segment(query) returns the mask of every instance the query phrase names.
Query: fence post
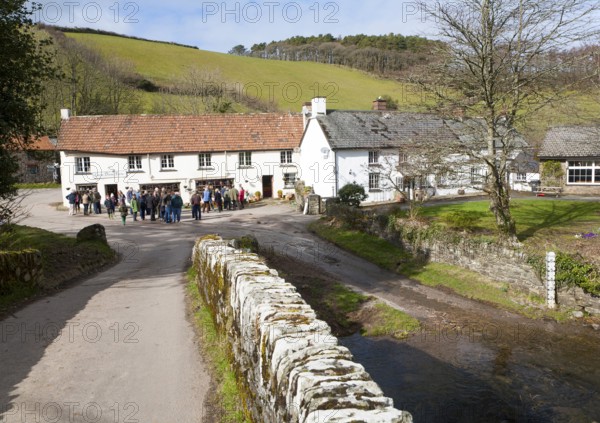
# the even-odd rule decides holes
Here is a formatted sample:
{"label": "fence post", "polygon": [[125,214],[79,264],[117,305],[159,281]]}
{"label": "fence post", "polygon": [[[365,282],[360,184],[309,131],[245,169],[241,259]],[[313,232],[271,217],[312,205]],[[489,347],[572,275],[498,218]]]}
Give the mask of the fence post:
{"label": "fence post", "polygon": [[548,252],[546,259],[546,269],[547,291],[547,300],[548,308],[552,309],[556,308],[556,254],[553,252]]}

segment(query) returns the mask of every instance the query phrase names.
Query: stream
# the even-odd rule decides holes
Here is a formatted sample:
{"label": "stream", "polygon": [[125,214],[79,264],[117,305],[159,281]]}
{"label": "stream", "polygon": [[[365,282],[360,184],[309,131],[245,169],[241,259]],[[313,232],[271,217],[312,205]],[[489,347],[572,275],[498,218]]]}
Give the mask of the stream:
{"label": "stream", "polygon": [[406,340],[400,341],[389,338],[374,339],[356,335],[340,339],[340,343],[350,349],[356,361],[362,364],[389,397],[393,399],[396,407],[411,412],[415,422],[589,422],[600,421],[600,340],[596,331],[579,328],[572,334],[565,334],[565,327],[537,322],[505,326],[488,323],[484,326],[468,322],[461,324],[448,324],[425,327],[418,333]]}

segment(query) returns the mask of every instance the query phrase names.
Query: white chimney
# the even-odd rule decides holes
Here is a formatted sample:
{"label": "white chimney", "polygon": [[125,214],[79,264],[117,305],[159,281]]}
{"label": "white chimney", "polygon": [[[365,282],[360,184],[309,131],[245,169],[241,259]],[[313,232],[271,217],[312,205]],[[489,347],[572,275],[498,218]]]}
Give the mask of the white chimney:
{"label": "white chimney", "polygon": [[326,97],[317,97],[312,99],[312,117],[315,117],[319,115],[326,115],[327,113],[326,102]]}
{"label": "white chimney", "polygon": [[61,120],[69,120],[71,116],[71,113],[69,109],[61,109]]}

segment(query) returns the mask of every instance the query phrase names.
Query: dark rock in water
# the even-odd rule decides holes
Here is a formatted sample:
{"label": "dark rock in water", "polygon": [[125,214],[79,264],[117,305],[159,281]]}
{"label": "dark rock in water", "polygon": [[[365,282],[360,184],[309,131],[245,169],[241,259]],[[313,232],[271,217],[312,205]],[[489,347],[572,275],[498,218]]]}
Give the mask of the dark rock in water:
{"label": "dark rock in water", "polygon": [[96,225],[89,226],[82,229],[77,235],[77,242],[97,241],[101,241],[105,244],[108,244],[105,230],[104,226],[99,224],[94,224]]}

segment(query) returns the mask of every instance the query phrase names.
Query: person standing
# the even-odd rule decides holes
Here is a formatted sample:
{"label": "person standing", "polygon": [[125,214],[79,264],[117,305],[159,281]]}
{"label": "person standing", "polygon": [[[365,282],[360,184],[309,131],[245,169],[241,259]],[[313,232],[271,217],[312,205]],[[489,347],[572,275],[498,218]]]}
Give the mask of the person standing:
{"label": "person standing", "polygon": [[76,200],[76,193],[72,190],[66,197],[69,203],[69,216],[72,216],[76,214],[76,208],[75,210]]}
{"label": "person standing", "polygon": [[183,201],[180,195],[179,196],[179,192],[175,192],[172,197],[171,201],[172,217],[172,222],[175,223],[179,223],[181,220],[181,214],[183,205]]}
{"label": "person standing", "polygon": [[84,210],[84,216],[86,216],[90,214],[90,208],[89,210],[90,202],[90,196],[88,193],[88,191],[85,191],[82,196],[82,202]]}
{"label": "person standing", "polygon": [[214,199],[218,209],[219,213],[222,212],[223,208],[223,200],[221,192],[219,189],[215,189],[214,195]]}
{"label": "person standing", "polygon": [[118,209],[120,213],[123,225],[126,225],[126,218],[129,212],[129,208],[124,200],[120,203],[119,209]]}
{"label": "person standing", "polygon": [[228,187],[225,187],[223,194],[224,204],[224,209],[227,210],[231,210],[231,201],[229,189]]}
{"label": "person standing", "polygon": [[210,212],[211,194],[210,190],[208,186],[206,186],[204,191],[203,194],[203,198],[202,211],[207,213]]}
{"label": "person standing", "polygon": [[148,195],[147,194],[144,190],[141,194],[140,199],[140,217],[142,221],[145,221],[145,218],[147,210]]}
{"label": "person standing", "polygon": [[245,191],[242,185],[240,185],[239,196],[240,209],[244,209],[245,193]]}
{"label": "person standing", "polygon": [[192,218],[195,220],[201,220],[201,210],[200,212],[201,197],[198,192],[199,191],[195,191],[191,198],[190,203],[192,207]]}
{"label": "person standing", "polygon": [[238,196],[239,194],[236,188],[232,185],[231,189],[229,190],[231,201],[231,205],[233,210],[235,210],[237,208]]}
{"label": "person standing", "polygon": [[151,221],[156,221],[156,218],[157,212],[160,212],[160,201],[161,203],[160,195],[158,191],[155,191],[152,195],[150,200],[151,202],[150,207],[151,205]]}
{"label": "person standing", "polygon": [[102,198],[101,194],[97,191],[97,188],[94,188],[92,194],[93,203],[94,207],[94,214],[101,214],[101,204]]}
{"label": "person standing", "polygon": [[115,205],[114,201],[112,200],[110,196],[107,195],[104,204],[107,210],[109,220],[110,219],[114,219]]}
{"label": "person standing", "polygon": [[172,199],[171,191],[167,191],[164,198],[163,197],[163,201],[165,208],[164,214],[163,218],[166,223],[172,223],[171,216],[172,211],[172,207],[171,203]]}
{"label": "person standing", "polygon": [[139,204],[136,196],[134,195],[133,195],[130,202],[130,208],[132,212],[133,217],[133,221],[137,221],[137,216],[139,209]]}

